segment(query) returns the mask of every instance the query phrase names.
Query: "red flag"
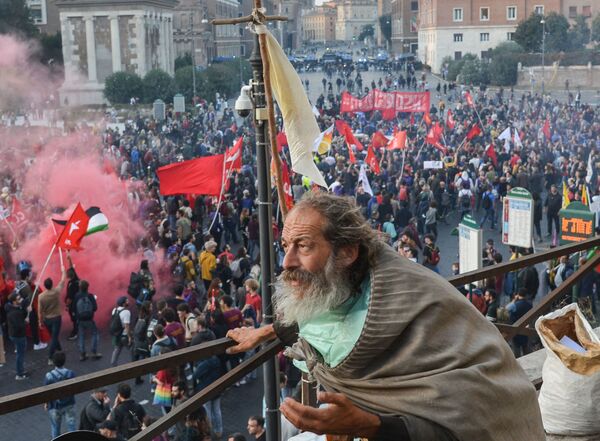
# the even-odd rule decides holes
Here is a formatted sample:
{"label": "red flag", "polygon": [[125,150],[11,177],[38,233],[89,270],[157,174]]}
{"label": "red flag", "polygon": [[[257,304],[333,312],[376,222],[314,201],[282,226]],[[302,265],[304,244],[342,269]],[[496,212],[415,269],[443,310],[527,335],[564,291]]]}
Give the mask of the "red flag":
{"label": "red flag", "polygon": [[446,125],[450,130],[453,130],[456,124],[452,114],[451,110],[448,110],[447,114]]}
{"label": "red flag", "polygon": [[443,129],[439,123],[437,123],[431,127],[426,136],[426,137],[425,141],[430,144],[434,145],[439,142],[442,136],[443,130]]}
{"label": "red flag", "polygon": [[447,148],[438,141],[432,144],[434,147],[445,155],[447,154]]}
{"label": "red flag", "polygon": [[415,123],[415,120],[414,113],[411,112],[410,117],[410,124],[412,127]]}
{"label": "red flag", "polygon": [[486,152],[486,154],[491,160],[494,166],[497,166],[497,156],[493,144],[491,144],[487,147]]}
{"label": "red flag", "polygon": [[546,140],[550,140],[551,136],[550,124],[548,119],[546,119],[544,125],[542,129],[544,135],[546,139]]}
{"label": "red flag", "polygon": [[372,145],[369,145],[369,146],[367,151],[366,162],[370,167],[376,174],[380,174],[380,169],[379,162],[377,158],[373,149]]}
{"label": "red flag", "polygon": [[475,106],[474,105],[473,99],[469,91],[466,91],[465,93],[465,97],[467,104],[471,107]]}
{"label": "red flag", "polygon": [[466,136],[466,139],[469,141],[478,136],[482,133],[480,128],[478,124],[476,124],[472,126],[472,127],[469,131]]}
{"label": "red flag", "polygon": [[79,202],[67,222],[56,243],[58,247],[67,250],[72,250],[70,249],[79,250],[80,248],[80,243],[82,239],[86,234],[88,227],[89,217],[83,209]]}
{"label": "red flag", "polygon": [[425,113],[423,118],[427,126],[430,126],[432,122],[429,113]]}
{"label": "red flag", "polygon": [[384,120],[388,121],[393,119],[396,117],[396,113],[395,108],[387,108],[389,109],[384,109],[381,111],[382,117]]}
{"label": "red flag", "polygon": [[284,190],[285,200],[286,205],[288,210],[292,208],[294,204],[292,189],[290,175],[288,166],[286,162],[282,160],[281,163],[281,171]]}
{"label": "red flag", "polygon": [[358,151],[362,151],[364,148],[362,144],[358,141],[352,132],[352,130],[348,124],[341,120],[336,120],[335,124],[336,128],[341,135],[345,137],[346,142],[348,146],[353,145],[357,148]]}
{"label": "red flag", "polygon": [[372,139],[372,145],[376,148],[383,147],[387,145],[388,145],[389,141],[387,137],[380,131],[378,130],[373,134]]}
{"label": "red flag", "polygon": [[278,148],[278,152],[281,152],[283,148],[283,146],[287,146],[288,144],[287,138],[284,132],[279,132],[276,137],[277,146]]}
{"label": "red flag", "polygon": [[13,197],[12,204],[12,208],[9,215],[5,220],[13,226],[13,227],[17,229],[25,225],[28,221],[25,211],[22,208],[20,201],[14,196]]}
{"label": "red flag", "polygon": [[219,196],[221,192],[224,167],[224,154],[204,157],[178,163],[174,163],[161,167],[156,171],[160,182],[160,191],[162,195],[186,194],[191,193],[202,195]]}
{"label": "red flag", "polygon": [[[392,140],[387,144],[387,149],[390,150],[399,149],[403,149],[406,147],[406,143],[407,135],[406,131],[398,131],[394,136]],[[376,146],[373,143],[374,147]]]}
{"label": "red flag", "polygon": [[351,145],[348,145],[347,148],[348,148],[349,158],[349,162],[355,165],[356,161],[355,155],[353,149]]}
{"label": "red flag", "polygon": [[228,171],[235,170],[241,170],[242,164],[243,141],[243,137],[240,136],[232,148],[227,149],[225,158],[226,168]]}

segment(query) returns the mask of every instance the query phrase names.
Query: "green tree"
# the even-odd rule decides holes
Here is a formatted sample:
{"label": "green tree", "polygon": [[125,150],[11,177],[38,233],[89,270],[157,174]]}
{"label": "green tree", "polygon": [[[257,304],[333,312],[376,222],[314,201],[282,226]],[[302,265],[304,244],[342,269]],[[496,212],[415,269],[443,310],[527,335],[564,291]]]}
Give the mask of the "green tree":
{"label": "green tree", "polygon": [[600,13],[595,16],[592,22],[591,29],[591,36],[592,40],[596,42],[600,42]]}
{"label": "green tree", "polygon": [[[214,102],[217,92],[223,96],[230,97],[234,97],[238,95],[241,87],[240,80],[240,61],[228,61],[226,62],[213,64],[204,71],[200,73],[202,83],[197,89],[199,96],[210,102]],[[241,60],[242,81],[245,83],[251,78],[251,66],[247,60]]]}
{"label": "green tree", "polygon": [[43,33],[39,36],[41,51],[40,56],[40,60],[42,63],[47,65],[52,64],[63,64],[62,41],[60,31],[52,35]]}
{"label": "green tree", "polygon": [[112,74],[107,77],[105,83],[104,95],[111,104],[125,104],[129,103],[131,97],[142,97],[143,93],[143,86],[142,79],[134,73],[120,71]]}
{"label": "green tree", "polygon": [[557,52],[569,50],[569,41],[568,34],[569,24],[566,18],[559,14],[553,12],[545,16],[533,13],[529,18],[520,22],[514,34],[514,41],[516,42],[528,52],[541,52],[542,48],[542,38],[544,26],[541,22],[544,18],[546,31],[545,48],[546,52]]}
{"label": "green tree", "polygon": [[583,49],[586,44],[589,43],[591,31],[586,21],[586,17],[579,15],[575,18],[575,22],[571,29],[568,32],[568,38],[571,51],[572,50],[579,50]]}
{"label": "green tree", "polygon": [[467,61],[472,61],[478,58],[475,54],[467,53],[459,60],[449,60],[448,71],[448,81],[456,81],[458,76],[461,72],[464,65]]}
{"label": "green tree", "polygon": [[460,81],[464,84],[472,85],[489,84],[489,70],[488,63],[480,60],[476,57],[465,60],[460,71]]}
{"label": "green tree", "polygon": [[176,58],[174,63],[175,65],[175,71],[176,71],[181,68],[187,66],[191,66],[193,63],[192,57],[190,53],[185,53],[185,54]]}
{"label": "green tree", "polygon": [[361,32],[358,37],[358,40],[361,41],[365,40],[366,38],[373,37],[375,32],[374,27],[372,24],[367,24],[362,27]]}
{"label": "green tree", "polygon": [[143,79],[143,100],[147,103],[151,103],[158,99],[160,99],[166,102],[170,102],[174,94],[175,86],[173,78],[167,73],[159,69],[153,69],[146,74]]}
{"label": "green tree", "polygon": [[491,62],[489,65],[489,73],[490,83],[499,86],[510,86],[516,84],[518,71],[518,58],[519,54],[523,53],[523,49],[516,42],[505,42],[500,44],[491,51]]}
{"label": "green tree", "polygon": [[36,36],[39,32],[30,16],[30,11],[24,0],[0,0],[0,34],[15,34],[27,37],[31,37]]}
{"label": "green tree", "polygon": [[384,38],[387,42],[391,44],[392,29],[391,22],[391,14],[386,14],[379,17],[379,23],[382,34]]}
{"label": "green tree", "polygon": [[[183,94],[185,96],[186,102],[191,103],[193,96],[193,67],[189,65],[180,68],[175,71],[175,92]],[[197,95],[201,91],[206,90],[205,77],[198,72],[196,72],[196,91]]]}

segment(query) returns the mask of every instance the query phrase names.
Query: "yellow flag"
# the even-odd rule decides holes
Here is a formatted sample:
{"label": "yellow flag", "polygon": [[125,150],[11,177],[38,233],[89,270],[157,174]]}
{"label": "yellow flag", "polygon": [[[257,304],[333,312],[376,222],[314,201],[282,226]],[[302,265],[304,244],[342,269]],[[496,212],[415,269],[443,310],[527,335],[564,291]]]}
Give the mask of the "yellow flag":
{"label": "yellow flag", "polygon": [[320,135],[320,130],[307,97],[301,80],[276,40],[264,25],[259,25],[255,27],[257,33],[266,35],[268,59],[270,66],[270,79],[274,95],[282,115],[292,163],[292,169],[297,173],[304,175],[320,186],[327,188],[327,184],[313,160],[312,155],[313,144]]}
{"label": "yellow flag", "polygon": [[589,197],[587,187],[588,186],[584,184],[582,189],[581,196],[581,201],[585,206],[589,207]]}
{"label": "yellow flag", "polygon": [[317,152],[320,154],[324,154],[330,150],[332,142],[333,136],[334,124],[330,127],[320,134],[318,138],[314,141],[313,148],[313,152]]}
{"label": "yellow flag", "polygon": [[566,186],[566,182],[563,181],[563,186],[562,205],[562,209],[566,209],[570,202],[567,185]]}

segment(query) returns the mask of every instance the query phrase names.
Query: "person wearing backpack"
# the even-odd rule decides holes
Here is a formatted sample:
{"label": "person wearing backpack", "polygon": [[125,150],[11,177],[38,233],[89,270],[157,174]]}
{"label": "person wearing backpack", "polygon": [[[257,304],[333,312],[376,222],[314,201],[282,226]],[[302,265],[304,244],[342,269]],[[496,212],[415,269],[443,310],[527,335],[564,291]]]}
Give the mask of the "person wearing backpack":
{"label": "person wearing backpack", "polygon": [[78,326],[78,339],[80,354],[80,361],[87,360],[85,341],[85,337],[87,332],[91,333],[92,357],[95,361],[103,356],[97,352],[98,340],[98,332],[96,324],[94,320],[94,315],[97,309],[97,305],[95,295],[89,293],[89,283],[85,280],[80,280],[79,285],[79,292],[75,298],[75,301]]}
{"label": "person wearing backpack", "polygon": [[122,296],[117,299],[116,307],[112,310],[109,330],[112,338],[113,350],[111,358],[111,366],[116,366],[123,347],[130,347],[132,343],[132,337],[130,329],[131,317],[131,312],[128,308],[129,304],[127,296]]}
{"label": "person wearing backpack", "polygon": [[[45,404],[44,408],[48,412],[51,424],[51,436],[53,439],[57,437],[61,434],[61,424],[64,418],[67,425],[68,432],[76,431],[75,397],[71,395],[55,400],[51,401]],[[46,373],[43,384],[46,386],[62,381],[70,379],[75,377],[75,373],[71,370],[64,367],[66,360],[66,356],[64,352],[60,351],[56,351],[52,357],[52,361],[55,367],[50,372]]]}
{"label": "person wearing backpack", "polygon": [[439,249],[435,244],[435,237],[431,234],[426,234],[424,237],[425,246],[423,250],[423,265],[428,268],[437,273],[439,273],[438,265],[440,260],[440,253]]}
{"label": "person wearing backpack", "polygon": [[490,218],[491,226],[491,230],[495,229],[495,214],[494,205],[496,197],[493,192],[491,186],[486,186],[481,199],[481,205],[485,212],[484,216],[480,223],[480,228],[484,228],[485,222]]}
{"label": "person wearing backpack", "polygon": [[131,388],[127,383],[122,383],[118,385],[117,393],[111,413],[110,419],[116,423],[118,434],[126,440],[132,437],[141,431],[142,421],[146,414],[144,408],[131,397]]}

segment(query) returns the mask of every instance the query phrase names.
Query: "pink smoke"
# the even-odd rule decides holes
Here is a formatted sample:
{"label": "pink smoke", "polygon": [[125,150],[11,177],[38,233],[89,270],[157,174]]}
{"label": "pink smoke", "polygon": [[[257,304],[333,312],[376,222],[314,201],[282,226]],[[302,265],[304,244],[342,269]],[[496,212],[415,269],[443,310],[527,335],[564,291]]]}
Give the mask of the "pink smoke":
{"label": "pink smoke", "polygon": [[[24,259],[32,262],[34,271],[38,276],[56,238],[51,218],[67,219],[79,201],[85,209],[97,205],[108,218],[110,229],[84,238],[82,242],[83,250],[71,252],[71,257],[79,277],[90,282],[90,292],[97,294],[99,309],[95,319],[102,324],[107,322],[118,297],[126,294],[130,273],[139,270],[139,264],[143,258],[140,243],[145,233],[141,220],[137,218],[137,205],[128,200],[128,186],[113,173],[108,172],[103,154],[101,138],[90,130],[84,129],[65,135],[47,128],[0,128],[0,179],[13,179],[28,221],[21,232],[18,248],[13,257],[15,261]],[[5,72],[10,74],[9,83],[21,100],[30,100],[30,91],[38,90],[43,84],[45,67],[31,62],[31,46],[8,36],[0,36],[0,78],[5,82]],[[60,277],[60,261],[58,249],[51,258],[49,266],[41,278],[52,277],[56,283]],[[56,224],[56,233],[60,234],[63,227]],[[12,73],[18,71],[21,77],[16,79]],[[5,228],[5,237],[11,237]],[[103,121],[96,121],[99,127]],[[65,266],[67,261],[63,251]]]}

